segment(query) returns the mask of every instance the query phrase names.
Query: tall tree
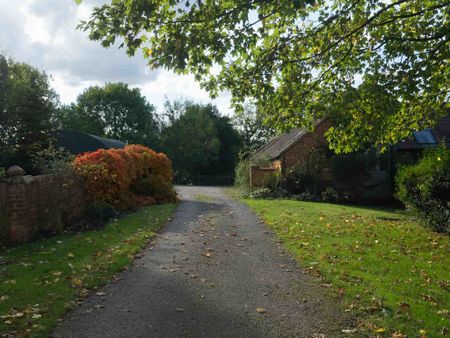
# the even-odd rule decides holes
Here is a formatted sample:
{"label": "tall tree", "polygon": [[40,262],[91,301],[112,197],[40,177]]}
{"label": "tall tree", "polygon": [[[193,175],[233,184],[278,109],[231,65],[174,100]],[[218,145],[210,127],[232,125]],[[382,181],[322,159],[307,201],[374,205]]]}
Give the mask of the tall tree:
{"label": "tall tree", "polygon": [[198,175],[232,175],[237,162],[241,141],[229,118],[220,115],[216,107],[210,104],[203,105],[187,101],[166,102],[166,114],[170,119],[162,131],[162,137],[163,149],[172,160],[177,180],[182,183],[192,183]]}
{"label": "tall tree", "polygon": [[127,84],[121,83],[109,83],[102,87],[94,86],[86,89],[83,93],[78,96],[76,103],[69,106],[62,107],[59,112],[59,119],[61,127],[103,136],[132,143],[144,144],[153,147],[157,146],[157,142],[159,134],[159,124],[155,115],[155,107],[147,101],[138,88],[129,88]]}
{"label": "tall tree", "polygon": [[245,158],[260,147],[268,142],[273,137],[276,135],[276,130],[268,125],[264,124],[263,116],[259,113],[253,105],[249,104],[245,104],[242,111],[239,111],[235,116],[233,120],[234,124],[241,135],[243,146],[242,144],[241,156]]}
{"label": "tall tree", "polygon": [[8,134],[7,131],[7,122],[6,105],[7,93],[8,71],[8,64],[6,58],[2,55],[0,55],[0,141],[0,145],[4,144]]}
{"label": "tall tree", "polygon": [[233,125],[232,121],[229,117],[219,115],[217,108],[212,116],[218,135],[218,138],[220,142],[218,157],[217,161],[211,163],[209,173],[215,175],[233,175],[236,166],[239,158],[239,154],[242,148],[242,139],[238,131]]}
{"label": "tall tree", "polygon": [[0,146],[2,154],[2,161],[4,165],[10,165],[4,154],[14,155],[14,161],[30,170],[29,154],[46,147],[51,139],[51,135],[54,130],[53,118],[58,102],[58,94],[50,87],[49,78],[45,73],[25,63],[20,63],[9,60],[5,64],[5,58],[0,58],[0,73],[2,90],[1,101],[2,108],[0,120],[1,130]]}
{"label": "tall tree", "polygon": [[300,125],[311,127],[316,120],[326,115],[332,118],[333,126],[327,134],[333,148],[338,151],[349,151],[364,146],[367,142],[383,146],[408,136],[412,130],[430,125],[446,113],[449,106],[450,51],[449,0],[335,0],[298,0],[288,1],[232,0],[227,1],[205,0],[166,0],[160,1],[138,0],[116,0],[108,4],[95,8],[89,21],[81,23],[81,28],[89,32],[89,37],[108,47],[121,37],[128,53],[132,55],[139,49],[143,50],[151,67],[165,67],[180,73],[192,73],[213,96],[225,88],[232,93],[234,104],[240,109],[247,98],[254,98],[258,111],[265,114],[270,124],[282,129]]}

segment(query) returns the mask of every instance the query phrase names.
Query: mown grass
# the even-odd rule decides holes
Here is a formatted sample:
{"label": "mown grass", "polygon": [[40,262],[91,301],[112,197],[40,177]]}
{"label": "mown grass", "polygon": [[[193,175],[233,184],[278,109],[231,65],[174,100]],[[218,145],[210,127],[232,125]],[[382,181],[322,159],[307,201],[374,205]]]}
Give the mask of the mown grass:
{"label": "mown grass", "polygon": [[133,258],[166,222],[175,209],[175,204],[147,207],[112,222],[103,229],[78,233],[68,233],[26,244],[0,253],[0,336],[23,336],[44,337],[49,335],[59,319],[69,310],[74,307],[79,299],[86,296],[88,292],[105,284],[117,273],[129,265]]}
{"label": "mown grass", "polygon": [[403,214],[386,210],[318,203],[283,200],[244,200],[248,205],[256,211],[283,241],[285,245],[307,271],[320,277],[323,285],[335,293],[343,296],[347,310],[361,321],[355,336],[410,337],[442,337],[448,334],[450,327],[450,237],[433,232],[421,226],[413,219]]}

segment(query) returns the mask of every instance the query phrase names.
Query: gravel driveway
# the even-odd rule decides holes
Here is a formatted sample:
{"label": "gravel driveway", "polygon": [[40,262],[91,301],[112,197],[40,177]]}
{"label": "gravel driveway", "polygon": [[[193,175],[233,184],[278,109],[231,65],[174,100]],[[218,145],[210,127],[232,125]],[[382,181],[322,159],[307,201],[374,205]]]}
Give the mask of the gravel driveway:
{"label": "gravel driveway", "polygon": [[177,187],[182,200],[173,219],[144,252],[131,268],[119,275],[117,280],[101,289],[106,295],[90,297],[67,318],[55,331],[54,337],[317,337],[339,337],[347,322],[341,306],[337,300],[324,295],[324,290],[298,268],[275,237],[247,207],[229,198],[220,188],[204,187]]}

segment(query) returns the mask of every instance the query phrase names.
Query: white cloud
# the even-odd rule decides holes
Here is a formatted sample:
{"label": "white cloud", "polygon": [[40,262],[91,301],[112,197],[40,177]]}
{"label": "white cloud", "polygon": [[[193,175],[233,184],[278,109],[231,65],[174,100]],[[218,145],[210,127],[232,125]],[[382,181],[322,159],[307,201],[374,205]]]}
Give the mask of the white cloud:
{"label": "white cloud", "polygon": [[[91,85],[100,85],[106,82],[125,82],[134,87],[140,87],[150,102],[162,109],[165,98],[174,99],[181,97],[188,98],[201,102],[210,102],[208,95],[194,80],[192,76],[179,76],[164,70],[151,70],[146,66],[146,62],[142,56],[128,57],[123,49],[113,48],[105,49],[101,47],[99,43],[88,40],[86,34],[77,30],[76,27],[80,20],[87,19],[93,6],[105,3],[105,0],[86,0],[80,5],[76,5],[74,0],[26,0],[20,1],[0,0],[0,50],[17,60],[26,62],[45,71],[53,77],[53,85],[60,95],[62,102],[67,103],[74,101],[81,91]],[[222,113],[231,114],[229,107],[229,95],[225,94],[214,102]]]}
{"label": "white cloud", "polygon": [[195,81],[193,76],[189,75],[181,76],[168,71],[161,71],[155,81],[148,82],[140,86],[142,93],[153,103],[158,107],[162,107],[166,99],[173,100],[181,98],[186,99],[192,99],[199,102],[213,102],[223,114],[231,115],[230,102],[230,96],[225,93],[220,97],[214,100],[211,100],[206,92],[200,88],[199,84]]}

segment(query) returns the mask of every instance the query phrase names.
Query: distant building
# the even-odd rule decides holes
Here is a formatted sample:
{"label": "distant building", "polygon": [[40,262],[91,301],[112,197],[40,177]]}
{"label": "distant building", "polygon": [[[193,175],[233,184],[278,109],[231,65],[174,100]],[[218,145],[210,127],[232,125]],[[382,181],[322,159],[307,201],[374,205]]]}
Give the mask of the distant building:
{"label": "distant building", "polygon": [[91,152],[95,151],[99,149],[103,149],[124,148],[126,144],[123,142],[116,140],[101,137],[81,132],[64,130],[56,133],[55,137],[56,141],[56,147],[63,147],[72,154],[76,155],[87,152]]}
{"label": "distant building", "polygon": [[[316,174],[321,177],[317,187],[331,187],[340,192],[353,196],[353,201],[389,199],[393,190],[393,179],[398,164],[411,164],[416,163],[424,149],[444,143],[450,149],[450,114],[440,120],[434,128],[413,132],[410,138],[400,142],[390,148],[388,152],[381,154],[377,149],[373,148],[347,155],[334,155],[328,148],[328,143],[324,135],[331,125],[330,120],[326,118],[318,122],[312,132],[297,128],[275,138],[259,149],[251,156],[250,179],[251,188],[265,186],[272,176],[277,175],[281,181],[295,169],[311,162],[317,154],[323,157],[321,169]],[[361,171],[354,170],[356,166],[361,166]]]}
{"label": "distant building", "polygon": [[396,154],[397,161],[403,163],[411,163],[415,162],[419,159],[422,152],[425,148],[436,147],[438,144],[445,143],[447,148],[450,148],[450,114],[440,120],[435,127],[413,132],[413,134],[410,138],[400,142],[393,146]]}

